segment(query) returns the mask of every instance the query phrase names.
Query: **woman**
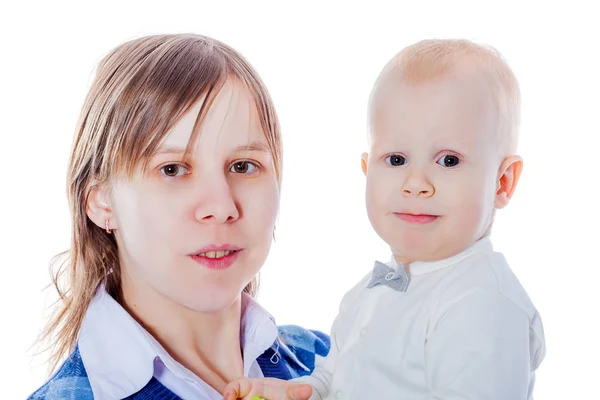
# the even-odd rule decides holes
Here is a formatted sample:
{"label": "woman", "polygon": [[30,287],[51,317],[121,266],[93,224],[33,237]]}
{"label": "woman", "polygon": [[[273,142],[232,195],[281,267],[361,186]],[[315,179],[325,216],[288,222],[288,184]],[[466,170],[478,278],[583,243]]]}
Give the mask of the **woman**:
{"label": "woman", "polygon": [[282,160],[280,130],[275,110],[264,84],[249,64],[236,51],[213,39],[196,35],[158,35],[132,40],[116,48],[102,60],[82,110],[75,137],[68,175],[68,189],[73,231],[72,246],[54,281],[63,302],[42,337],[54,344],[52,359],[54,368],[64,356],[69,355],[48,382],[29,398],[34,399],[156,399],[220,399],[227,383],[242,376],[290,378],[311,373],[316,355],[325,356],[330,342],[324,334],[293,326],[277,327],[268,313],[255,302],[256,276],[268,255],[278,210]]}

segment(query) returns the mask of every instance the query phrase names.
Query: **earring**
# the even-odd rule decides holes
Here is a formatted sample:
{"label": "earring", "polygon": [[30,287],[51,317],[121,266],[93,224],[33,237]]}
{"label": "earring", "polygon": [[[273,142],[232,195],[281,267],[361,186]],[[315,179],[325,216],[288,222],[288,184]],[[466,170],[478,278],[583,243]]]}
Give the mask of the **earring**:
{"label": "earring", "polygon": [[106,219],[105,222],[105,228],[107,233],[110,234],[111,234],[111,229],[109,227],[109,219]]}

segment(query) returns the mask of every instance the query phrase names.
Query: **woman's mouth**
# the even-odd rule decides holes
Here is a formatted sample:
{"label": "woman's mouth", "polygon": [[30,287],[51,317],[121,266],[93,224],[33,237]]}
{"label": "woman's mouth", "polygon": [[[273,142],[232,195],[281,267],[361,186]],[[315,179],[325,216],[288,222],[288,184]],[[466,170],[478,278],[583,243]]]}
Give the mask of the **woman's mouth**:
{"label": "woman's mouth", "polygon": [[[189,256],[196,262],[210,269],[217,270],[223,270],[229,268],[237,259],[242,249],[234,248],[236,249],[226,249],[222,248],[218,249],[203,250]],[[214,248],[218,246],[210,246]]]}
{"label": "woman's mouth", "polygon": [[199,256],[205,257],[209,258],[214,259],[219,259],[229,255],[232,253],[238,251],[236,250],[219,250],[217,251],[213,251],[203,252],[196,255]]}

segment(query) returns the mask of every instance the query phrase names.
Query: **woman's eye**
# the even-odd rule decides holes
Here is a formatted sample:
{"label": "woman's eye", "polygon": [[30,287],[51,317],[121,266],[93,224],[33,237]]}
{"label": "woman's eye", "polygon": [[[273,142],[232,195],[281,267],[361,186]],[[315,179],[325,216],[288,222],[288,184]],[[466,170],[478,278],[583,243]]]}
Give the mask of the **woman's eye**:
{"label": "woman's eye", "polygon": [[230,172],[232,172],[242,174],[249,174],[253,172],[254,172],[257,167],[255,164],[249,161],[238,161],[240,162],[235,162],[230,168]]}
{"label": "woman's eye", "polygon": [[177,164],[170,164],[164,166],[160,169],[161,173],[169,177],[176,177],[184,175],[188,173],[188,169],[185,167],[181,165]]}
{"label": "woman's eye", "polygon": [[451,168],[457,166],[460,162],[461,161],[459,157],[454,155],[446,155],[438,159],[437,163],[445,167]]}
{"label": "woman's eye", "polygon": [[406,164],[407,161],[405,157],[400,155],[392,155],[388,157],[387,156],[386,161],[392,166],[400,166]]}

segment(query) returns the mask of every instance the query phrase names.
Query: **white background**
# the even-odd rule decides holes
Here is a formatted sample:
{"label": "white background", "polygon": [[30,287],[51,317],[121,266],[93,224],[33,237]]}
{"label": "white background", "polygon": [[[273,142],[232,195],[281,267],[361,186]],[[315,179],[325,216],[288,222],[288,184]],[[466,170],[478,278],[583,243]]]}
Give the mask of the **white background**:
{"label": "white background", "polygon": [[386,61],[406,45],[425,38],[463,37],[490,44],[502,51],[520,81],[523,98],[523,119],[520,151],[525,160],[524,174],[512,204],[498,215],[493,238],[497,249],[503,251],[544,318],[548,354],[538,373],[536,399],[596,399],[599,376],[600,335],[598,306],[600,302],[598,187],[599,145],[599,22],[590,2],[569,1],[558,7],[545,2],[467,2],[396,1],[389,4],[369,1],[360,6],[329,2],[166,2],[101,1],[69,5],[42,1],[0,6],[1,53],[0,70],[1,131],[0,236],[0,320],[0,380],[3,399],[24,398],[45,380],[45,357],[33,357],[32,343],[41,328],[48,296],[41,290],[49,283],[48,262],[53,255],[67,248],[70,236],[65,189],[66,167],[76,120],[95,65],[108,50],[128,39],[152,33],[195,32],[212,36],[238,49],[256,67],[273,96],[283,125],[285,153],[284,182],[281,213],[277,228],[277,241],[262,272],[261,302],[281,324],[292,323],[328,332],[342,295],[370,269],[375,258],[388,259],[387,249],[370,228],[364,208],[364,180],[358,159],[366,147],[366,103],[371,86]]}

